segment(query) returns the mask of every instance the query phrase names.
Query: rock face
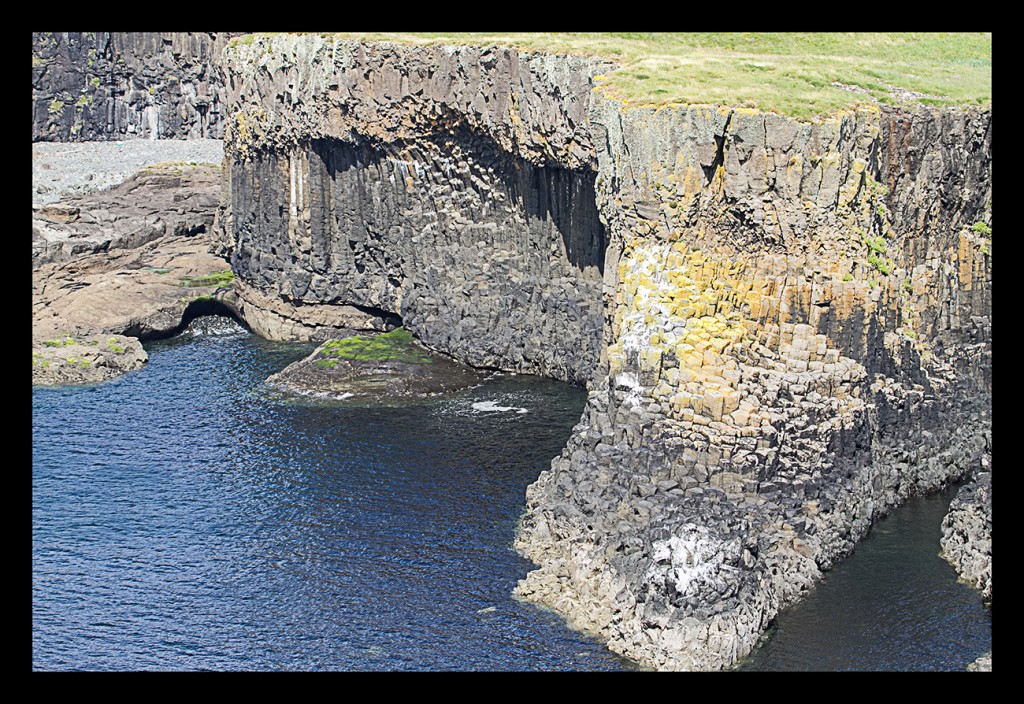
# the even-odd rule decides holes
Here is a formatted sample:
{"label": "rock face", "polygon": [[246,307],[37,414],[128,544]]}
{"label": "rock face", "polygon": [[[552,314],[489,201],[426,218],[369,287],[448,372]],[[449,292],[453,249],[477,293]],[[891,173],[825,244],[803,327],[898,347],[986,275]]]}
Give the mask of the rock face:
{"label": "rock face", "polygon": [[519,595],[552,606],[578,627],[604,636],[612,649],[656,669],[724,670],[746,655],[780,609],[796,600],[865,534],[873,520],[906,498],[966,476],[979,462],[991,424],[991,115],[988,111],[862,109],[807,123],[741,108],[628,106],[604,96],[590,79],[609,66],[576,58],[522,54],[511,50],[354,44],[316,36],[260,38],[225,53],[229,89],[222,250],[230,254],[244,309],[290,335],[311,335],[359,310],[370,327],[398,319],[429,346],[470,364],[542,374],[588,384],[588,406],[560,458],[530,487],[516,547],[540,566],[516,587]]}
{"label": "rock face", "polygon": [[226,52],[232,120],[228,126],[225,251],[230,251],[247,319],[271,319],[267,325],[254,324],[262,333],[295,340],[310,332],[302,321],[311,306],[322,316],[333,316],[324,306],[336,306],[337,328],[320,335],[339,333],[354,309],[364,313],[361,329],[382,329],[382,321],[395,316],[424,343],[474,366],[534,373],[580,383],[590,378],[599,359],[603,318],[601,296],[606,235],[596,207],[595,175],[582,160],[592,149],[586,129],[585,88],[593,65],[554,57],[522,57],[508,50],[478,51],[443,47],[416,49],[337,43],[316,36],[291,39],[260,39]]}
{"label": "rock face", "polygon": [[988,466],[976,479],[961,489],[951,503],[949,512],[942,524],[943,533],[941,541],[942,553],[946,560],[952,564],[964,581],[980,591],[985,599],[990,601],[992,597],[992,515],[991,470]]}
{"label": "rock face", "polygon": [[576,624],[607,636],[612,649],[663,669],[722,669],[747,653],[778,610],[797,599],[831,563],[848,553],[877,517],[905,498],[965,476],[979,461],[991,414],[990,242],[984,235],[990,192],[989,115],[957,112],[904,115],[867,109],[806,125],[743,110],[699,108],[627,109],[594,96],[591,120],[599,146],[599,205],[620,254],[605,334],[606,350],[582,419],[563,454],[530,490],[518,548],[542,566],[519,585],[518,593],[561,608]]}
{"label": "rock face", "polygon": [[236,33],[156,33],[146,32],[33,33],[33,141],[88,141],[134,139],[223,138],[224,88],[222,74],[217,63],[221,50]]}
{"label": "rock face", "polygon": [[101,381],[142,366],[147,357],[138,339],[170,334],[195,314],[232,311],[233,296],[228,262],[209,251],[220,179],[218,167],[170,164],[151,168],[111,190],[33,208],[33,383],[50,385]]}

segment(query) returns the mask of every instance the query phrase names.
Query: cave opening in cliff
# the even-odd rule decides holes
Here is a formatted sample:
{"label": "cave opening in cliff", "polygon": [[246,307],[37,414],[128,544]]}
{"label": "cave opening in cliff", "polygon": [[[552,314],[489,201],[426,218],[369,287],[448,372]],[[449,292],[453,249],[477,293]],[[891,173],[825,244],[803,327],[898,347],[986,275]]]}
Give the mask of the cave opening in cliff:
{"label": "cave opening in cliff", "polygon": [[182,314],[180,323],[175,327],[164,330],[155,330],[134,326],[123,331],[123,335],[136,337],[142,342],[148,342],[175,337],[185,331],[193,321],[199,318],[212,317],[230,319],[247,331],[252,332],[251,328],[245,320],[238,315],[236,311],[222,301],[212,297],[201,297],[193,300],[188,304]]}
{"label": "cave opening in cliff", "polygon": [[603,278],[607,233],[597,210],[594,171],[573,171],[549,164],[534,164],[501,148],[494,140],[461,126],[414,141],[385,143],[319,138],[287,152],[264,155],[233,169],[236,247],[232,267],[245,282],[289,300],[371,309],[392,314],[429,347],[477,367],[513,370],[582,384],[591,377],[599,359],[603,321]]}

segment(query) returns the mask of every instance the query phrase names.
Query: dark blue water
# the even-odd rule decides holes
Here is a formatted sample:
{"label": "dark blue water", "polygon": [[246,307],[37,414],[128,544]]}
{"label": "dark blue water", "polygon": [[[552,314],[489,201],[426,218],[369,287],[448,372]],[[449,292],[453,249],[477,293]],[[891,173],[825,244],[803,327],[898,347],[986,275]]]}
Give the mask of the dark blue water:
{"label": "dark blue water", "polygon": [[[151,362],[141,371],[101,385],[33,391],[33,668],[40,670],[624,670],[632,666],[593,640],[567,629],[557,616],[511,598],[512,587],[533,567],[510,547],[526,488],[560,451],[583,407],[583,390],[531,377],[503,377],[451,400],[394,408],[286,403],[262,392],[261,381],[312,349],[264,342],[233,325],[217,324],[209,332],[150,346]],[[473,411],[472,402],[528,408],[529,413]]]}
{"label": "dark blue water", "polygon": [[[150,346],[150,362],[143,370],[101,385],[33,390],[33,667],[37,670],[303,670],[414,671],[627,670],[636,668],[594,640],[566,628],[560,617],[510,597],[514,584],[533,567],[510,548],[527,487],[560,451],[586,400],[581,389],[531,377],[505,376],[447,400],[393,408],[289,402],[266,394],[260,382],[312,349],[266,342],[221,319],[200,319],[194,332]],[[990,646],[991,614],[938,556],[938,528],[948,497],[895,513],[802,604],[786,613],[744,669],[961,669]],[[474,402],[529,409],[527,413],[475,411]],[[886,535],[906,536],[896,546],[871,547]],[[906,572],[910,586],[893,588],[890,578]]]}

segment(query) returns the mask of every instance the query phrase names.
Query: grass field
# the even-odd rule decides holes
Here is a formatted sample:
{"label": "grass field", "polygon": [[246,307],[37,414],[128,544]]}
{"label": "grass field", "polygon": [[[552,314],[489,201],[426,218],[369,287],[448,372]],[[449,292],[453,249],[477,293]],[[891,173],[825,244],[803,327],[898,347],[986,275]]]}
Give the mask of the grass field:
{"label": "grass field", "polygon": [[806,119],[867,103],[912,106],[990,105],[992,85],[992,33],[536,33],[336,33],[339,38],[424,44],[449,43],[478,45],[501,44],[528,50],[603,56],[619,62],[623,67],[602,77],[601,84],[610,96],[633,102],[662,104],[675,103],[744,106]]}

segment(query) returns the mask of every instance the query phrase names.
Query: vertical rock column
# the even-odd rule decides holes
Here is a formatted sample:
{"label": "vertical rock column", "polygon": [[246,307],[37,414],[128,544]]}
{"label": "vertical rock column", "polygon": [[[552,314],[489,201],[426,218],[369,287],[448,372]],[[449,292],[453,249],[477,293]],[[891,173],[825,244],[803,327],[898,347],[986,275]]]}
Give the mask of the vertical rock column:
{"label": "vertical rock column", "polygon": [[597,212],[592,158],[584,122],[591,66],[574,58],[519,54],[509,49],[358,44],[314,36],[256,38],[226,51],[233,115],[225,141],[231,175],[225,203],[223,250],[232,254],[246,318],[263,334],[290,339],[320,338],[376,328],[385,319],[399,320],[428,346],[475,366],[533,373],[582,384],[592,377],[600,355],[603,318],[601,289],[606,237]]}
{"label": "vertical rock column", "polygon": [[[599,149],[598,202],[610,231],[610,257],[619,267],[606,275],[609,306],[605,354],[580,425],[560,458],[531,487],[517,547],[542,567],[520,582],[517,593],[555,607],[577,625],[607,637],[610,647],[649,666],[665,669],[723,669],[747,653],[779,609],[795,600],[867,531],[873,519],[913,493],[932,490],[967,473],[978,457],[989,416],[988,264],[966,225],[986,218],[989,188],[986,114],[916,117],[897,152],[890,151],[892,116],[869,108],[804,125],[751,111],[701,107],[632,109],[595,98],[590,119]],[[956,363],[965,355],[977,363],[972,370]],[[948,130],[936,141],[934,124]]]}
{"label": "vertical rock column", "polygon": [[222,139],[224,120],[224,84],[219,62],[220,52],[237,33],[185,33],[118,32],[66,33],[33,33],[33,141],[94,141],[134,139]]}

